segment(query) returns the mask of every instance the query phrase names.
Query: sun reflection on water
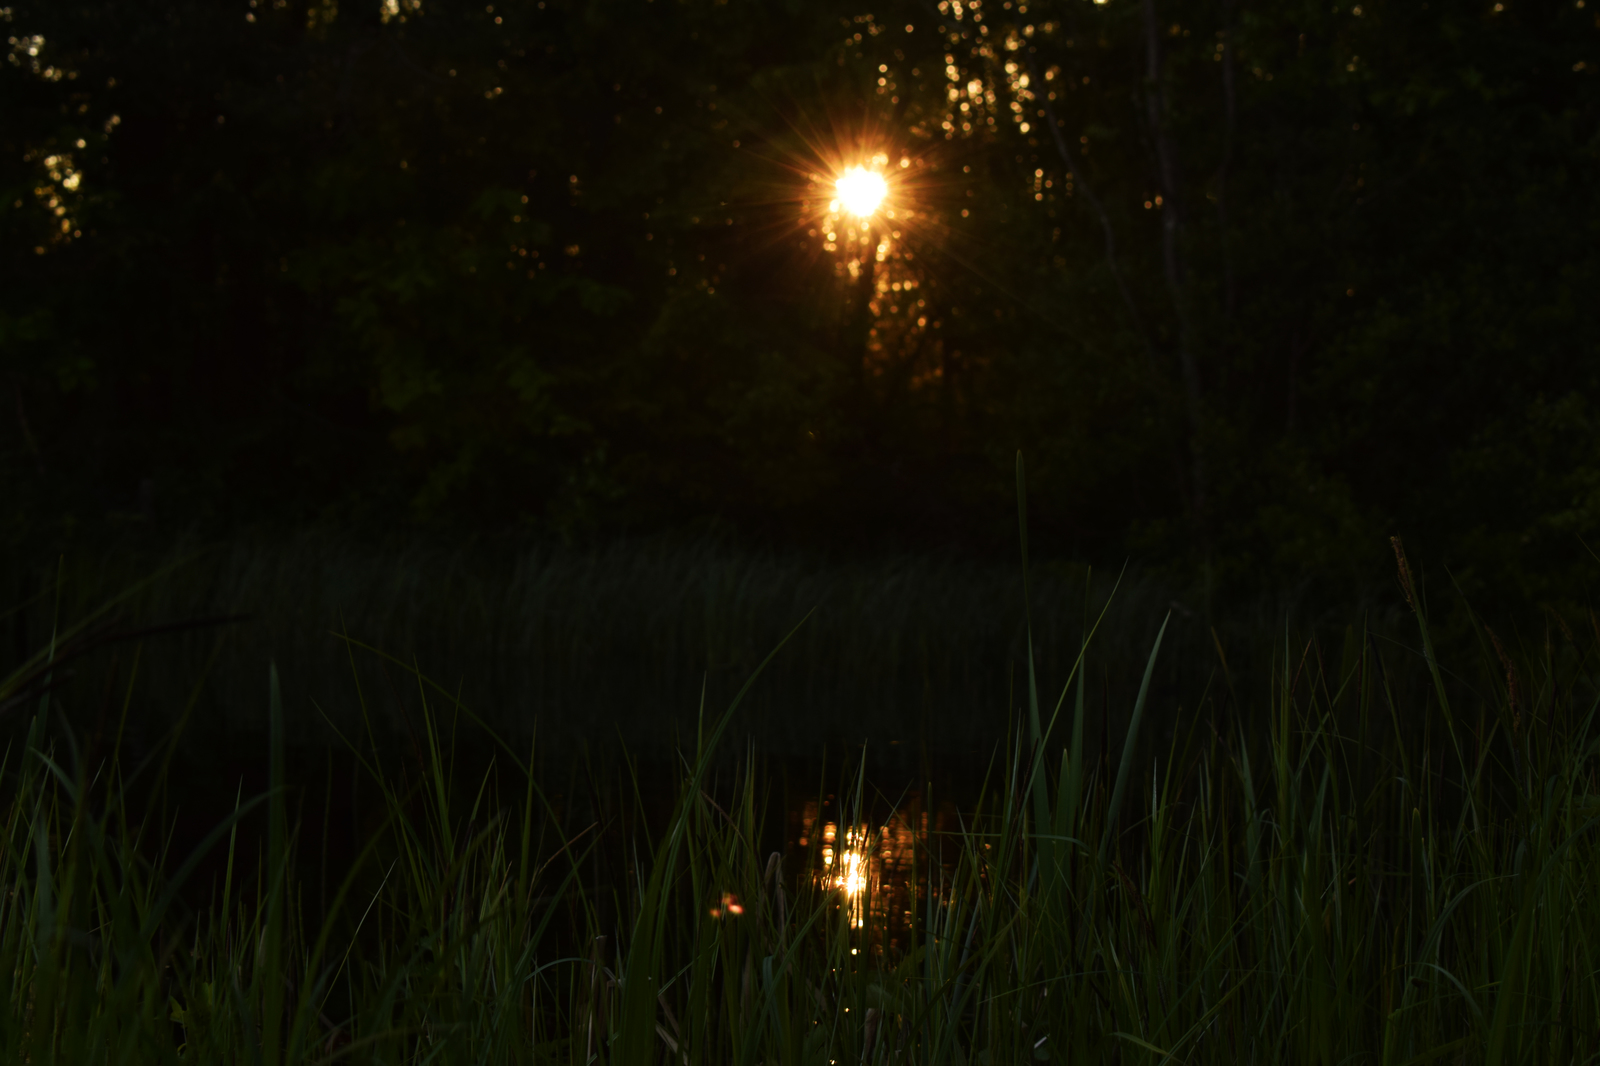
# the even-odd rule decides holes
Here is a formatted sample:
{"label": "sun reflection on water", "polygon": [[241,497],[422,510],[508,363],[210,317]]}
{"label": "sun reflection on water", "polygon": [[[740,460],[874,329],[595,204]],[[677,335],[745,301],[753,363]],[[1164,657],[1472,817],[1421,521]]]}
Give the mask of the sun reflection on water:
{"label": "sun reflection on water", "polygon": [[864,905],[873,874],[869,833],[865,827],[847,827],[841,841],[836,823],[825,823],[823,831],[822,865],[821,879],[824,887],[841,892],[848,907],[851,928],[861,928],[865,922]]}
{"label": "sun reflection on water", "polygon": [[[833,902],[850,930],[860,938],[853,941],[862,954],[876,956],[906,945],[918,900],[941,896],[940,886],[952,860],[930,834],[930,817],[915,797],[880,820],[844,819],[834,796],[805,799],[792,810],[793,841],[800,849],[812,849],[812,876],[818,888],[833,895]],[[954,808],[942,803],[934,828],[945,834],[953,828]]]}

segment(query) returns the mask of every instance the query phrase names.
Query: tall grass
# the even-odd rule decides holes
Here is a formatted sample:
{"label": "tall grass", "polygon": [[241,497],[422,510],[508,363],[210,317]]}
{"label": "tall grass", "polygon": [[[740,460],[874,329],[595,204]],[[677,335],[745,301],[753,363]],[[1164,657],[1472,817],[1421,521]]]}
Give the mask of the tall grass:
{"label": "tall grass", "polygon": [[[738,1063],[1294,1062],[1298,1063],[1583,1062],[1600,1055],[1600,861],[1593,645],[1559,634],[1529,650],[1482,629],[1481,659],[1455,675],[1436,659],[1426,609],[1400,556],[1424,690],[1395,684],[1407,653],[1356,626],[1339,649],[1283,637],[1270,673],[1231,681],[1245,692],[1227,718],[1203,702],[1159,745],[1142,735],[1158,662],[1173,649],[1156,636],[1120,744],[1099,752],[1087,738],[1091,687],[1081,667],[1053,692],[1024,675],[1024,712],[981,787],[953,818],[928,818],[938,780],[899,800],[876,793],[859,763],[818,780],[839,811],[834,844],[861,829],[882,873],[852,899],[826,873],[819,832],[792,848],[769,832],[772,779],[751,755],[731,775],[717,755],[763,680],[754,676],[721,710],[704,705],[681,740],[678,786],[664,797],[640,786],[620,817],[585,826],[541,787],[532,748],[501,741],[441,687],[408,669],[422,709],[417,754],[404,763],[382,754],[363,689],[358,728],[343,737],[381,803],[326,905],[308,899],[300,802],[285,772],[283,699],[275,670],[264,687],[271,775],[262,795],[241,797],[191,856],[170,853],[158,760],[90,759],[42,696],[27,732],[8,752],[0,876],[0,973],[9,974],[0,1051],[13,1062]],[[496,757],[470,769],[454,758],[459,733],[486,729]],[[1080,667],[1093,639],[1091,623],[1067,656]],[[209,860],[215,883],[194,881]]]}

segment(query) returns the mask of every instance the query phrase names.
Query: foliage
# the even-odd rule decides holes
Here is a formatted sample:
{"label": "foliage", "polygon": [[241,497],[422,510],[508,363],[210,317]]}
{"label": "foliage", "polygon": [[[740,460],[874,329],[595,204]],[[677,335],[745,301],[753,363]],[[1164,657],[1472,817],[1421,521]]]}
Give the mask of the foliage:
{"label": "foliage", "polygon": [[[1381,558],[1352,550],[1399,528],[1486,594],[1556,598],[1592,573],[1591,450],[1554,445],[1596,403],[1595,239],[1596,16],[1575,3],[1270,5],[1151,0],[746,5],[694,0],[519,0],[498,4],[277,0],[233,7],[182,0],[6,6],[12,40],[0,120],[0,339],[17,426],[3,446],[7,497],[18,522],[56,530],[110,513],[178,523],[334,518],[615,531],[715,520],[769,536],[990,548],[1002,540],[1004,471],[1016,446],[1035,454],[1039,518],[1070,554],[1145,552],[1218,589],[1319,572],[1349,581]],[[865,297],[847,234],[832,243],[818,223],[833,166],[879,150],[899,182],[902,209],[878,280],[903,286]]]}

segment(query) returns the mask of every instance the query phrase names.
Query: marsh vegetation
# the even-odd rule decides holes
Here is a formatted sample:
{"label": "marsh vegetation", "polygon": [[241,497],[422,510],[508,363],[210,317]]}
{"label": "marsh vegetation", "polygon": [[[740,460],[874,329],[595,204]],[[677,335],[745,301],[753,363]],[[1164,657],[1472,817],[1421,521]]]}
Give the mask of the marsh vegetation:
{"label": "marsh vegetation", "polygon": [[[1523,647],[1478,624],[1479,655],[1439,662],[1420,590],[1402,563],[1407,632],[1348,626],[1341,640],[1285,632],[1252,676],[1216,667],[1211,686],[1184,707],[1151,689],[1164,657],[1191,653],[1161,621],[1115,731],[1094,681],[1103,614],[1092,614],[1063,654],[1065,683],[1041,690],[1027,626],[1014,706],[972,779],[941,778],[928,757],[910,774],[838,748],[802,781],[747,729],[753,698],[803,642],[804,623],[722,704],[699,703],[665,763],[623,752],[554,771],[532,735],[514,739],[412,664],[348,641],[355,727],[326,716],[350,802],[334,804],[335,762],[296,755],[277,669],[261,679],[267,778],[197,823],[183,807],[181,719],[135,763],[121,744],[137,675],[124,672],[110,718],[87,727],[46,684],[7,751],[0,953],[12,979],[0,1039],[10,1059],[35,1062],[808,1063],[1585,1061],[1600,1047],[1597,925],[1596,640],[1553,620],[1548,639]],[[378,664],[415,695],[401,743],[385,735],[364,670]],[[94,629],[94,616],[67,627],[3,691],[11,699],[50,675],[51,657]]]}

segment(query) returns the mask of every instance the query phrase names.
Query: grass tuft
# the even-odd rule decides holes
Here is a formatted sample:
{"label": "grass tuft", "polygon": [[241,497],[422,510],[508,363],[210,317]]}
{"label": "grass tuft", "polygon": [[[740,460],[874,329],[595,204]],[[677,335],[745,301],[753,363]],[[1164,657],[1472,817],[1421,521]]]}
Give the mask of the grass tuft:
{"label": "grass tuft", "polygon": [[[1202,702],[1161,739],[1140,734],[1165,628],[1155,637],[1116,763],[1085,736],[1088,624],[1053,712],[1045,717],[1030,665],[1027,704],[983,784],[958,806],[934,804],[935,779],[891,800],[871,788],[864,758],[836,768],[815,793],[835,797],[831,840],[814,817],[802,845],[772,831],[777,775],[750,751],[731,762],[723,750],[780,646],[720,711],[706,711],[664,792],[625,765],[629,802],[595,819],[541,778],[536,747],[507,741],[417,669],[388,662],[417,685],[421,741],[406,760],[388,753],[363,702],[360,731],[339,734],[375,802],[326,902],[312,902],[303,794],[287,771],[285,702],[275,667],[267,679],[267,788],[239,798],[189,853],[174,854],[171,764],[156,750],[130,766],[118,745],[94,756],[42,692],[24,734],[5,751],[0,854],[0,972],[9,975],[0,1027],[3,1061],[37,1063],[751,1064],[1112,1062],[1577,1063],[1600,1056],[1600,801],[1593,649],[1547,642],[1531,654],[1484,631],[1482,661],[1449,670],[1437,660],[1422,597],[1411,596],[1420,667],[1433,684],[1396,688],[1396,646],[1354,626],[1337,661],[1318,642],[1283,643],[1255,708]],[[457,762],[464,729],[487,737],[493,759],[468,767]],[[839,888],[846,849],[866,873],[858,896]],[[48,678],[48,648],[25,677]]]}

